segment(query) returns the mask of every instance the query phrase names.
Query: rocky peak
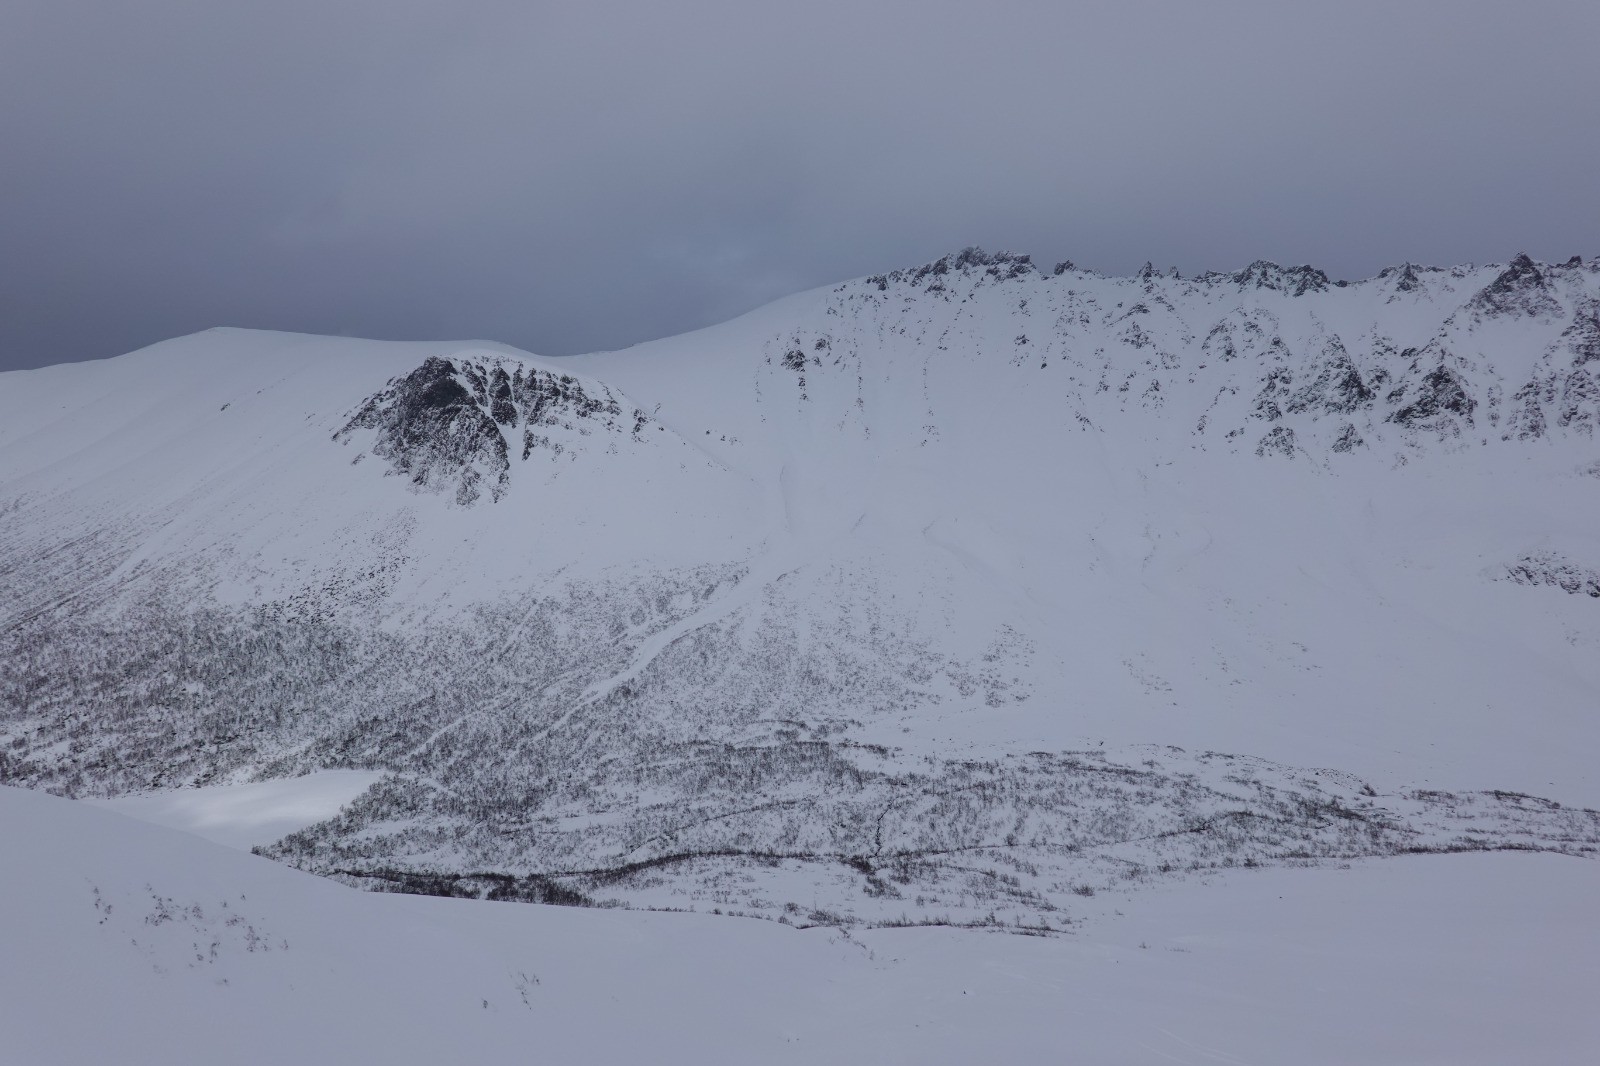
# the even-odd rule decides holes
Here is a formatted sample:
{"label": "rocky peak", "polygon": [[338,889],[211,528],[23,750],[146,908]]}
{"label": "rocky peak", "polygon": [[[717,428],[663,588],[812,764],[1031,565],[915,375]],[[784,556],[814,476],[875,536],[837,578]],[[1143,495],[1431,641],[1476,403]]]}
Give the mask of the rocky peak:
{"label": "rocky peak", "polygon": [[1213,272],[1202,275],[1198,280],[1205,284],[1231,283],[1237,285],[1241,291],[1261,289],[1283,292],[1292,296],[1301,296],[1307,293],[1325,291],[1334,284],[1323,271],[1310,266],[1284,267],[1267,260],[1258,260],[1241,270],[1233,273]]}
{"label": "rocky peak", "polygon": [[358,428],[377,431],[370,452],[389,461],[392,473],[407,477],[417,489],[444,491],[452,488],[457,502],[466,507],[480,498],[485,481],[495,501],[504,490],[508,467],[506,442],[489,410],[487,383],[482,374],[463,374],[453,360],[435,355],[406,376],[392,380],[386,388],[368,399],[333,438],[347,443]]}
{"label": "rocky peak", "polygon": [[626,412],[608,388],[597,386],[594,395],[576,378],[493,356],[448,358],[435,355],[366,400],[333,439],[349,444],[358,430],[375,430],[370,453],[388,461],[391,473],[406,476],[418,490],[440,492],[453,490],[456,503],[466,507],[478,501],[486,488],[492,501],[499,501],[508,486],[511,466],[509,436],[521,427],[521,459],[526,460],[535,449],[546,448],[559,456],[568,448],[551,436],[590,436],[596,432],[631,433],[636,440],[649,417],[634,408]]}
{"label": "rocky peak", "polygon": [[1518,315],[1532,317],[1548,314],[1559,310],[1559,304],[1548,294],[1546,277],[1531,258],[1524,253],[1516,256],[1496,278],[1473,298],[1471,305],[1480,316]]}
{"label": "rocky peak", "polygon": [[[971,278],[990,278],[1001,281],[1013,280],[1041,273],[1033,263],[1030,255],[1019,255],[1004,251],[991,254],[976,246],[971,246],[954,255],[947,255],[916,268],[894,271],[866,278],[866,283],[884,292],[891,284],[906,284],[917,286],[939,283],[949,275]],[[1057,274],[1070,267],[1069,263],[1065,268],[1057,269]]]}
{"label": "rocky peak", "polygon": [[1437,268],[1421,268],[1407,261],[1399,266],[1386,267],[1378,275],[1378,279],[1393,279],[1392,289],[1394,293],[1411,293],[1421,291],[1423,287],[1419,271],[1435,272]]}

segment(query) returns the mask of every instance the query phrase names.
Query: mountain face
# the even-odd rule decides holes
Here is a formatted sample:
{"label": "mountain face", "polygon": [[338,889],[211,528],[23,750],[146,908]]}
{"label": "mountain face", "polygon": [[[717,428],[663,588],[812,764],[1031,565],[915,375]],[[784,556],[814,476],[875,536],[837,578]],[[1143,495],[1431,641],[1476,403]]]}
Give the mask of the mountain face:
{"label": "mountain face", "polygon": [[213,330],[111,360],[0,375],[0,781],[86,797],[360,768],[386,775],[335,818],[261,847],[275,858],[357,883],[454,894],[730,910],[787,921],[976,922],[1059,929],[1096,888],[1244,866],[1435,850],[1536,849],[1589,854],[1600,839],[1600,782],[1587,757],[1600,739],[1600,269],[1582,261],[1442,269],[1405,265],[1357,283],[1269,263],[1188,279],[1150,269],[1121,279],[971,249],[926,265],[797,295],[714,328],[613,353],[549,360],[489,344],[401,344]]}

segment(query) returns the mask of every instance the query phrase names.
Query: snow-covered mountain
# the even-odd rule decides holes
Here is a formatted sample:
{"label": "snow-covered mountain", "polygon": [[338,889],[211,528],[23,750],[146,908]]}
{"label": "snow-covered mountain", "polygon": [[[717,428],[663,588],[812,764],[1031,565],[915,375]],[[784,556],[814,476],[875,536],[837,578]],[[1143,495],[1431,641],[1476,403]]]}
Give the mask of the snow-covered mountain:
{"label": "snow-covered mountain", "polygon": [[1062,929],[1094,891],[1223,868],[1503,846],[1590,854],[1600,837],[1600,780],[1592,766],[1600,722],[1600,269],[1587,262],[1392,269],[1360,283],[1266,263],[1189,280],[1149,269],[1127,279],[971,250],[922,266],[796,295],[717,327],[617,352],[550,360],[490,344],[389,343],[232,330],[206,331],[111,360],[0,375],[0,780],[82,797],[261,780],[341,767],[384,774],[335,818],[261,846],[278,859],[349,880],[439,893],[728,910],[802,924],[952,922]]}

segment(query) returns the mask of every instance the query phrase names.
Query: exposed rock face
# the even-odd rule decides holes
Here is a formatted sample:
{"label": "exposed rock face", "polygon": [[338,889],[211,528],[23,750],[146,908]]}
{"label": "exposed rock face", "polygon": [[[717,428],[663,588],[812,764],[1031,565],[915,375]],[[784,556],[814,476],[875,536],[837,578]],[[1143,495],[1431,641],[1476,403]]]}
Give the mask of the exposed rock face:
{"label": "exposed rock face", "polygon": [[429,357],[421,366],[368,399],[333,439],[349,443],[359,429],[376,430],[371,453],[388,461],[392,473],[406,476],[420,491],[453,492],[456,503],[470,507],[487,491],[492,501],[499,501],[509,485],[512,447],[520,446],[520,458],[526,461],[536,449],[547,449],[560,456],[565,450],[559,431],[586,437],[595,433],[630,435],[637,441],[650,418],[636,408],[625,409],[609,388],[591,383],[590,390],[572,376],[525,366],[518,360],[489,356],[477,359]]}
{"label": "exposed rock face", "polygon": [[[1012,280],[1041,273],[1028,255],[1016,255],[1009,252],[988,253],[977,247],[969,247],[952,256],[946,256],[917,268],[894,271],[866,278],[866,283],[884,292],[892,284],[905,284],[924,287],[933,293],[946,291],[942,280],[951,273],[964,278],[987,278],[1000,281]],[[1058,264],[1054,273],[1058,275],[1071,268],[1070,263]]]}
{"label": "exposed rock face", "polygon": [[1513,394],[1514,407],[1507,421],[1507,429],[1501,439],[1533,440],[1544,436],[1547,427],[1543,407],[1555,400],[1554,382],[1548,380],[1530,382]]}
{"label": "exposed rock face", "polygon": [[1503,439],[1537,439],[1545,436],[1553,425],[1559,429],[1593,436],[1600,423],[1600,305],[1579,306],[1570,323],[1542,357],[1529,380],[1513,396],[1513,409],[1508,417]]}
{"label": "exposed rock face", "polygon": [[1570,594],[1581,594],[1600,599],[1600,570],[1582,566],[1554,552],[1535,552],[1524,556],[1506,569],[1510,579],[1521,585],[1547,585],[1557,587]]}
{"label": "exposed rock face", "polygon": [[[1379,279],[1394,278],[1393,289],[1395,294],[1413,293],[1419,291],[1423,286],[1416,266],[1408,262],[1398,267],[1388,267],[1378,274]],[[1393,300],[1396,296],[1392,295],[1389,300]]]}
{"label": "exposed rock face", "polygon": [[1265,289],[1284,293],[1291,296],[1302,296],[1308,293],[1326,291],[1333,284],[1324,272],[1308,265],[1285,267],[1266,260],[1257,260],[1242,270],[1235,272],[1210,272],[1197,279],[1201,284],[1212,285],[1228,283],[1236,286],[1242,291]]}
{"label": "exposed rock face", "polygon": [[1285,367],[1274,367],[1267,372],[1260,390],[1257,394],[1253,413],[1256,417],[1269,421],[1278,421],[1283,415],[1283,404],[1289,403],[1290,387],[1293,381],[1293,373]]}
{"label": "exposed rock face", "polygon": [[1303,412],[1348,414],[1362,408],[1371,406],[1376,394],[1365,382],[1342,344],[1335,338],[1329,344],[1322,367],[1316,378],[1289,398],[1285,408],[1291,412]]}
{"label": "exposed rock face", "polygon": [[1353,424],[1347,424],[1331,446],[1331,451],[1338,453],[1349,453],[1360,447],[1365,447],[1365,442]]}
{"label": "exposed rock face", "polygon": [[1256,456],[1261,457],[1278,455],[1293,458],[1296,448],[1296,440],[1294,430],[1280,426],[1272,429],[1261,439],[1256,448]]}
{"label": "exposed rock face", "polygon": [[485,482],[495,500],[503,492],[508,474],[507,444],[492,413],[507,401],[489,396],[480,372],[477,376],[478,395],[465,386],[455,364],[446,358],[430,357],[417,369],[368,400],[334,439],[345,439],[359,427],[378,431],[371,452],[389,461],[393,472],[408,477],[417,488],[443,492],[453,488],[456,502],[468,506],[480,497]]}
{"label": "exposed rock face", "polygon": [[1432,424],[1437,425],[1448,416],[1455,415],[1470,422],[1476,403],[1468,393],[1461,377],[1442,363],[1428,372],[1406,396],[1409,402],[1389,416],[1389,421],[1411,428]]}
{"label": "exposed rock face", "polygon": [[1534,317],[1559,313],[1561,305],[1549,294],[1546,276],[1526,254],[1518,254],[1501,274],[1474,298],[1471,305],[1482,316],[1491,317],[1504,315]]}
{"label": "exposed rock face", "polygon": [[1600,307],[1590,307],[1575,314],[1573,322],[1563,333],[1555,348],[1556,354],[1571,356],[1560,378],[1557,417],[1557,424],[1564,428],[1573,428],[1592,436],[1600,422]]}

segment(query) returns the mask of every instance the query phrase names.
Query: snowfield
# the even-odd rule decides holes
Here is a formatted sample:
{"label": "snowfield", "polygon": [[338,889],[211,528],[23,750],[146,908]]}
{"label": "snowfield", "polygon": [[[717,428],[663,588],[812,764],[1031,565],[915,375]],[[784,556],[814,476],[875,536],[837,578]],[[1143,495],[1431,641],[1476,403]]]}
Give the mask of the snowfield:
{"label": "snowfield", "polygon": [[0,903],[11,917],[0,962],[0,1019],[8,1061],[28,1064],[506,1061],[712,1063],[784,1062],[963,1063],[1000,1060],[1117,1063],[1476,1063],[1588,1061],[1600,1041],[1592,994],[1600,984],[1600,929],[1592,919],[1600,872],[1591,861],[1542,854],[1418,856],[1330,869],[1239,870],[1197,886],[1096,897],[1104,917],[1078,933],[1047,939],[944,929],[796,930],[766,922],[695,915],[522,906],[357,892],[206,841],[49,796],[0,788],[0,846],[8,860]]}
{"label": "snowfield", "polygon": [[[47,920],[18,965],[58,966],[7,1000],[25,1028],[93,1060],[123,1026],[155,1060],[238,1058],[215,1041],[236,1039],[262,1058],[365,1056],[388,1039],[401,1060],[540,1047],[563,1061],[682,1049],[682,1061],[967,1061],[1080,1048],[1087,1061],[1581,1061],[1600,1051],[1581,1001],[1593,997],[1595,857],[1600,829],[1600,268],[1591,260],[1429,268],[1405,264],[1355,283],[1269,263],[1187,279],[1149,269],[1124,279],[972,249],[922,266],[798,294],[722,325],[617,352],[550,360],[488,342],[392,343],[222,328],[115,358],[0,375],[0,783],[75,798],[257,853],[246,857],[35,794],[7,792],[4,831],[38,852],[6,887]],[[104,1029],[58,1025],[71,971]],[[280,1033],[288,1010],[317,1020]]]}
{"label": "snowfield", "polygon": [[247,851],[332,817],[384,775],[376,771],[330,770],[297,777],[242,784],[147,792],[108,799],[92,799],[88,802],[146,822],[189,832],[214,842]]}

